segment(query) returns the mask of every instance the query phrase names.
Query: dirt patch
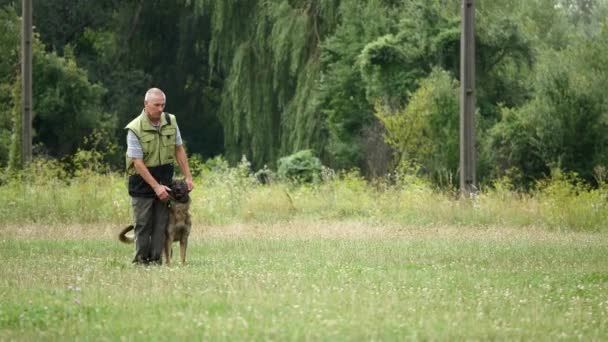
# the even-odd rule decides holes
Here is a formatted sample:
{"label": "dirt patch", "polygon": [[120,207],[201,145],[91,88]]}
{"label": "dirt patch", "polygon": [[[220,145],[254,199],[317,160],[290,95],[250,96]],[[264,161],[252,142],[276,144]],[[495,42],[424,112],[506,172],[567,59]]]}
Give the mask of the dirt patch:
{"label": "dirt patch", "polygon": [[[263,224],[264,223],[237,223],[211,226],[193,225],[191,240],[197,241],[212,238],[228,239],[235,238],[310,238],[343,239],[447,239],[457,241],[471,240],[506,241],[522,240],[533,241],[562,242],[568,243],[577,242],[596,245],[608,245],[608,235],[599,233],[557,232],[535,227],[516,228],[506,227],[473,227],[439,226],[424,227],[406,226],[393,224],[389,225],[371,224],[366,222],[346,221],[318,221],[312,222],[294,221]],[[102,239],[117,240],[117,234],[124,226],[106,224],[66,225],[48,226],[32,224],[26,225],[0,225],[0,237],[24,239],[72,240],[85,239],[89,240]]]}

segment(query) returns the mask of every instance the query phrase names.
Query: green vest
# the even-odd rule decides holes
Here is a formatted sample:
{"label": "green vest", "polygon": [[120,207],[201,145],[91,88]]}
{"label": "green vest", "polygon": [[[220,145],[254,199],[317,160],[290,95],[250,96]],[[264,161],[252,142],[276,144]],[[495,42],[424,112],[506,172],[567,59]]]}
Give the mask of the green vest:
{"label": "green vest", "polygon": [[[175,160],[176,122],[174,115],[167,113],[161,114],[161,124],[160,129],[154,128],[148,119],[144,110],[142,113],[128,124],[125,129],[130,130],[137,136],[143,151],[143,162],[148,168],[168,164],[173,164]],[[136,173],[132,159],[126,156],[127,174],[131,175]]]}

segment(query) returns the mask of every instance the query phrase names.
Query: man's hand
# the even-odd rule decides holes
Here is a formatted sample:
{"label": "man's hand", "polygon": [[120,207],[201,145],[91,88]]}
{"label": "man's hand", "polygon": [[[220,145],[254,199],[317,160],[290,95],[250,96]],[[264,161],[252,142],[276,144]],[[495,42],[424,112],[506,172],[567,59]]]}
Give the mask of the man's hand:
{"label": "man's hand", "polygon": [[191,175],[188,164],[187,157],[185,150],[183,145],[178,145],[175,149],[175,154],[176,160],[184,176],[188,189],[188,191],[192,191],[193,187],[192,175]]}
{"label": "man's hand", "polygon": [[154,190],[157,196],[160,200],[165,201],[169,199],[169,195],[168,191],[170,191],[170,187],[169,189],[167,186],[160,184],[154,188]]}
{"label": "man's hand", "polygon": [[189,193],[191,190],[192,192],[193,186],[193,182],[191,178],[186,178],[185,181],[187,185]]}

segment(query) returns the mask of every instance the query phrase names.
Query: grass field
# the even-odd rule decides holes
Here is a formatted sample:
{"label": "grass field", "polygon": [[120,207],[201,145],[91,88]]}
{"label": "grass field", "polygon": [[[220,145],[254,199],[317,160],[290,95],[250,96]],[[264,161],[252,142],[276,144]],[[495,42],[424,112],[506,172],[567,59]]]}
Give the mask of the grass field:
{"label": "grass field", "polygon": [[117,242],[115,235],[119,227],[107,225],[81,225],[55,226],[7,224],[0,226],[0,340],[184,340],[497,340],[608,340],[608,236],[604,233],[551,231],[532,228],[479,227],[376,225],[354,221],[288,221],[281,223],[238,223],[210,226],[195,226],[187,265],[143,267],[131,265],[132,247]]}

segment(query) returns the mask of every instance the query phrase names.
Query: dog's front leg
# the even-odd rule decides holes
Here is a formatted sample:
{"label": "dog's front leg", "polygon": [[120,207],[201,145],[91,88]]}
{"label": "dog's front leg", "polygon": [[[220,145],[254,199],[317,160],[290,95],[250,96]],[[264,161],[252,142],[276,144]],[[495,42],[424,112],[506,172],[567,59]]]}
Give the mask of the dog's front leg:
{"label": "dog's front leg", "polygon": [[182,237],[180,240],[180,253],[182,265],[186,263],[186,252],[188,244],[188,241],[187,237]]}

